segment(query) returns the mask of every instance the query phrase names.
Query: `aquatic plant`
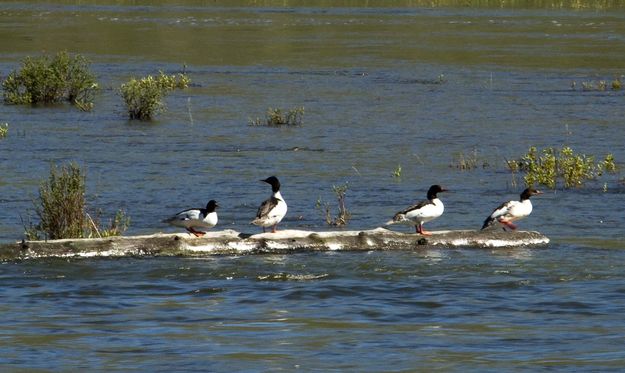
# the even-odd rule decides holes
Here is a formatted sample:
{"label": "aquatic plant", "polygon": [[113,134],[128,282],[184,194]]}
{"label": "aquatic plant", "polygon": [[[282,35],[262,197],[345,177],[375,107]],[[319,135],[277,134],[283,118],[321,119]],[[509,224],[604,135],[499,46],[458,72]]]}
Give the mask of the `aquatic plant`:
{"label": "aquatic plant", "polygon": [[54,58],[47,55],[35,58],[27,57],[22,61],[21,69],[12,71],[2,83],[4,103],[18,105],[42,103],[46,104],[67,101],[74,105],[82,110],[90,110],[93,106],[93,100],[98,87],[95,77],[89,70],[90,62],[84,57],[80,55],[71,55],[66,52],[59,52]]}
{"label": "aquatic plant", "polygon": [[330,204],[325,202],[319,197],[316,203],[316,208],[320,210],[324,213],[324,217],[327,224],[333,226],[343,226],[347,224],[351,217],[351,214],[347,208],[345,198],[349,185],[346,181],[343,185],[333,185],[332,189],[337,199],[338,207],[338,214],[335,218],[332,213]]}
{"label": "aquatic plant", "polygon": [[268,108],[264,119],[258,118],[254,119],[250,119],[250,124],[253,126],[259,126],[264,125],[268,126],[295,125],[301,125],[303,122],[303,118],[305,110],[304,107],[296,107],[285,111],[281,109],[277,108]]}
{"label": "aquatic plant", "polygon": [[613,154],[608,154],[603,161],[595,164],[594,157],[583,154],[576,154],[573,149],[564,145],[561,149],[556,149],[552,147],[544,149],[539,152],[536,147],[530,147],[527,153],[518,160],[514,161],[507,161],[508,168],[514,173],[520,171],[525,172],[524,179],[526,186],[543,185],[554,190],[560,180],[565,188],[582,187],[586,181],[595,179],[600,176],[605,172],[614,173],[617,169]]}
{"label": "aquatic plant", "polygon": [[128,227],[130,219],[120,210],[112,221],[109,228],[102,229],[98,222],[94,221],[86,211],[86,178],[81,168],[74,162],[59,168],[51,164],[49,178],[42,182],[39,188],[39,198],[33,202],[36,214],[40,221],[36,226],[29,222],[29,226],[24,226],[25,234],[28,239],[38,239],[41,233],[46,239],[80,238],[97,236],[102,237],[121,234]]}
{"label": "aquatic plant", "polygon": [[114,218],[109,221],[108,227],[101,228],[101,219],[102,211],[98,208],[96,215],[96,220],[92,219],[88,213],[87,217],[89,220],[91,229],[89,232],[89,237],[96,237],[104,238],[102,237],[120,236],[125,232],[130,225],[130,218],[123,209],[119,209],[116,213]]}
{"label": "aquatic plant", "polygon": [[0,139],[3,138],[5,138],[8,134],[8,127],[9,127],[8,123],[3,123],[5,124],[0,124]]}
{"label": "aquatic plant", "polygon": [[[621,80],[623,77],[621,74],[621,76],[614,78],[608,85],[608,81],[603,79],[596,81],[591,80],[589,81],[584,81],[580,82],[581,87],[583,91],[607,91],[609,86],[613,90],[619,90],[622,88],[622,84]],[[577,82],[573,81],[571,84],[571,89],[575,90],[577,86]]]}
{"label": "aquatic plant", "polygon": [[484,160],[480,162],[477,149],[475,149],[467,154],[460,152],[454,153],[452,161],[450,165],[451,168],[456,168],[460,170],[471,170],[476,169],[481,166],[483,168],[487,168],[489,165],[488,161]]}
{"label": "aquatic plant", "polygon": [[158,76],[149,75],[140,79],[132,78],[126,83],[122,84],[120,88],[120,92],[127,108],[130,119],[149,120],[156,114],[164,109],[163,98],[170,92],[176,89],[183,89],[188,87],[190,80],[185,72],[173,75],[167,75],[160,71]]}
{"label": "aquatic plant", "polygon": [[395,169],[392,174],[392,176],[396,178],[400,178],[402,173],[402,169],[401,165],[398,164],[398,165]]}
{"label": "aquatic plant", "polygon": [[39,186],[39,201],[35,205],[35,211],[40,220],[37,230],[44,232],[49,239],[72,238],[83,237],[86,224],[85,209],[85,177],[77,164],[71,163],[67,166],[62,166],[59,170],[56,166],[51,165],[49,178]]}

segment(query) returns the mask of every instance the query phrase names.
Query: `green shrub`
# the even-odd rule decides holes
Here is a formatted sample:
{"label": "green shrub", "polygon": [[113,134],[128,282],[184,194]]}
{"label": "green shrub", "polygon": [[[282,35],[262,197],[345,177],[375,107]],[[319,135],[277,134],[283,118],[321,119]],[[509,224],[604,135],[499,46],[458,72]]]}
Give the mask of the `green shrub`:
{"label": "green shrub", "polygon": [[40,220],[38,230],[44,232],[49,239],[73,238],[83,237],[86,225],[85,206],[85,177],[78,165],[72,163],[68,166],[64,166],[59,169],[55,166],[51,165],[49,178],[40,185],[39,192],[39,202],[35,207],[36,213]]}
{"label": "green shrub", "polygon": [[156,114],[164,109],[163,99],[165,95],[175,89],[183,89],[188,87],[190,80],[186,74],[182,73],[175,75],[166,75],[161,71],[157,77],[149,75],[140,79],[132,78],[128,82],[121,85],[120,91],[127,108],[130,119],[149,120]]}
{"label": "green shrub", "polygon": [[44,104],[68,101],[82,110],[90,110],[93,106],[93,100],[98,87],[95,77],[89,70],[89,61],[81,55],[70,55],[66,52],[59,52],[56,56],[52,57],[46,55],[34,58],[27,57],[23,60],[21,69],[12,71],[2,85],[4,101],[9,104],[29,104],[44,103]]}
{"label": "green shrub", "polygon": [[5,124],[0,124],[0,139],[3,138],[5,138],[8,134],[8,127],[9,127],[8,123],[3,123]]}
{"label": "green shrub", "polygon": [[608,154],[602,162],[594,163],[594,157],[583,154],[576,154],[570,147],[564,146],[560,149],[548,148],[544,149],[540,152],[534,147],[530,147],[527,153],[520,160],[507,162],[510,170],[514,173],[520,171],[525,172],[524,179],[525,183],[528,187],[535,185],[543,185],[551,189],[555,189],[560,179],[563,184],[564,188],[582,187],[586,181],[593,180],[602,175],[604,171],[613,173],[616,172],[617,167],[612,154]]}
{"label": "green shrub", "polygon": [[86,178],[80,167],[73,162],[68,165],[58,168],[52,164],[48,180],[42,182],[39,188],[39,199],[34,202],[36,214],[41,222],[37,225],[29,224],[25,229],[25,233],[28,239],[39,239],[42,233],[46,239],[80,238],[100,236],[104,237],[114,235],[120,235],[128,227],[130,220],[121,210],[117,213],[109,228],[101,229],[99,222],[100,211],[95,222],[86,211]]}
{"label": "green shrub", "polygon": [[300,125],[303,123],[304,107],[298,107],[285,111],[278,108],[277,109],[269,108],[268,109],[264,120],[257,118],[253,120],[250,120],[250,124],[254,126],[266,125],[267,126],[295,125]]}

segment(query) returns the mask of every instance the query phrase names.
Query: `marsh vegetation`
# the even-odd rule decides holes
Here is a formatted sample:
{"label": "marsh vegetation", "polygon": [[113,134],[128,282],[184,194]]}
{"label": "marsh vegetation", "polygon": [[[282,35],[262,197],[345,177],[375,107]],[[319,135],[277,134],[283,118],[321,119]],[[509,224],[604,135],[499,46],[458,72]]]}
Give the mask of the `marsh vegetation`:
{"label": "marsh vegetation", "polygon": [[305,110],[304,107],[296,107],[291,109],[285,110],[278,108],[272,108],[268,108],[264,118],[262,119],[258,117],[254,119],[250,119],[250,124],[253,126],[283,126],[281,125],[292,126],[301,125],[303,122],[303,118]]}
{"label": "marsh vegetation", "polygon": [[617,173],[617,166],[613,154],[607,154],[602,161],[596,162],[594,156],[578,153],[568,146],[564,146],[559,149],[551,147],[539,151],[536,147],[530,147],[527,153],[517,160],[507,161],[508,168],[514,173],[522,172],[526,186],[542,185],[555,190],[560,183],[565,188],[575,188],[582,187],[587,181],[596,179],[606,173]]}
{"label": "marsh vegetation", "polygon": [[9,127],[8,123],[2,123],[4,124],[0,124],[0,139],[7,137],[8,133],[8,127]]}
{"label": "marsh vegetation", "polygon": [[392,176],[397,179],[401,178],[402,173],[402,169],[401,165],[398,164],[397,166],[392,173]]}
{"label": "marsh vegetation", "polygon": [[175,89],[183,89],[188,87],[190,80],[185,72],[172,75],[167,75],[160,71],[158,76],[149,75],[138,79],[133,77],[127,82],[121,85],[120,92],[125,103],[127,110],[130,119],[145,120],[151,120],[154,116],[165,108],[163,100],[165,96]]}
{"label": "marsh vegetation", "polygon": [[128,228],[130,220],[122,210],[118,211],[108,227],[101,227],[100,222],[101,210],[97,210],[95,221],[87,212],[86,203],[86,177],[84,172],[75,162],[59,167],[51,164],[49,178],[40,184],[38,199],[33,201],[36,214],[39,219],[39,223],[35,225],[29,222],[29,225],[24,227],[26,237],[31,240],[44,238],[49,239],[78,238],[101,237],[120,235]]}
{"label": "marsh vegetation", "polygon": [[325,202],[319,197],[316,203],[316,208],[322,212],[326,224],[332,226],[343,226],[347,224],[351,217],[351,214],[347,208],[346,203],[346,194],[349,188],[349,183],[345,182],[344,184],[332,186],[332,190],[337,200],[337,214],[335,217],[332,212],[332,207],[329,202]]}
{"label": "marsh vegetation", "polygon": [[454,153],[452,161],[450,164],[450,168],[455,168],[463,171],[476,169],[480,167],[484,169],[489,167],[489,161],[479,158],[477,149],[473,149],[472,151],[466,154],[464,152],[460,152]]}
{"label": "marsh vegetation", "polygon": [[571,88],[575,90],[580,87],[582,91],[608,91],[606,90],[618,91],[622,89],[622,81],[625,76],[621,75],[611,80],[604,79],[594,80],[590,80],[582,81],[578,84],[576,80],[571,83]]}
{"label": "marsh vegetation", "polygon": [[80,55],[71,55],[66,52],[60,52],[54,56],[45,55],[38,57],[25,57],[19,70],[13,70],[3,82],[3,96],[5,103],[20,105],[41,103],[46,104],[61,102],[65,101],[69,102],[82,110],[92,110],[94,96],[98,89],[98,84],[93,73],[89,70],[90,62],[84,57]]}

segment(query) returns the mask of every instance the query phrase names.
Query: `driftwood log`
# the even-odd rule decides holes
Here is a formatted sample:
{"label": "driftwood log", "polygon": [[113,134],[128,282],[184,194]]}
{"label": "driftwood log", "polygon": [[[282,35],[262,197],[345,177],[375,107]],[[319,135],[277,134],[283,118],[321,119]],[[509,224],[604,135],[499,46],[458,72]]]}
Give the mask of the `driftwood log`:
{"label": "driftwood log", "polygon": [[382,227],[373,230],[355,231],[334,231],[318,232],[298,230],[285,230],[275,233],[247,234],[229,230],[209,232],[204,237],[196,237],[187,233],[167,234],[162,233],[140,236],[124,236],[104,238],[51,240],[47,241],[24,241],[16,243],[0,244],[0,261],[36,258],[59,257],[109,257],[132,256],[181,256],[198,257],[214,255],[234,255],[268,253],[287,253],[309,251],[349,250],[353,251],[384,250],[416,250],[434,246],[441,247],[504,248],[545,245],[550,241],[547,237],[537,232],[520,231],[508,232],[501,230],[474,231],[470,230],[436,231],[430,236],[393,232]]}

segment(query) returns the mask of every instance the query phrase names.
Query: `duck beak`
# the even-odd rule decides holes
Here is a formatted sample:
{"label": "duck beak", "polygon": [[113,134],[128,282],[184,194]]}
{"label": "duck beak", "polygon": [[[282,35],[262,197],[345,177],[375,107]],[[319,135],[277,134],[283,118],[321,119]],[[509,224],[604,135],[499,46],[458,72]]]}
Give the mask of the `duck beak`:
{"label": "duck beak", "polygon": [[537,195],[544,194],[542,191],[536,190],[537,191],[533,194]]}

